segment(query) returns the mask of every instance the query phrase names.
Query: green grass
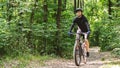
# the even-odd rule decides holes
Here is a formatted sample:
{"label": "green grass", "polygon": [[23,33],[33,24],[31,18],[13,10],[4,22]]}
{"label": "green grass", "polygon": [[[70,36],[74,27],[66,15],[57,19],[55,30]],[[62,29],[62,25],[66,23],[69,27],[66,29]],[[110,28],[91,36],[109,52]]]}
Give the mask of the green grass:
{"label": "green grass", "polygon": [[45,65],[44,62],[44,61],[52,59],[52,57],[48,56],[44,56],[36,55],[26,54],[28,55],[19,56],[12,58],[14,57],[11,57],[7,56],[1,59],[0,62],[0,68],[5,68],[5,65],[10,66],[12,68],[23,68],[30,64],[30,62],[37,62],[37,64],[41,65],[39,66]]}

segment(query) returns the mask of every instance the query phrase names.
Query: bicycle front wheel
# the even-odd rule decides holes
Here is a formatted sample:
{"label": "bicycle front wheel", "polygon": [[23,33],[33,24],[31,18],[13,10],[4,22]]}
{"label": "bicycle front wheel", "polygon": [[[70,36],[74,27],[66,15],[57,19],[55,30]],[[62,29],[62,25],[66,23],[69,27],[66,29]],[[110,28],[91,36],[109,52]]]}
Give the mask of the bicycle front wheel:
{"label": "bicycle front wheel", "polygon": [[86,51],[87,53],[86,49],[85,44],[82,49],[83,49],[83,58],[85,65],[87,61],[87,58]]}
{"label": "bicycle front wheel", "polygon": [[76,66],[80,66],[82,55],[80,49],[80,47],[76,46],[74,46],[74,53],[73,51],[74,55],[73,53],[74,59]]}

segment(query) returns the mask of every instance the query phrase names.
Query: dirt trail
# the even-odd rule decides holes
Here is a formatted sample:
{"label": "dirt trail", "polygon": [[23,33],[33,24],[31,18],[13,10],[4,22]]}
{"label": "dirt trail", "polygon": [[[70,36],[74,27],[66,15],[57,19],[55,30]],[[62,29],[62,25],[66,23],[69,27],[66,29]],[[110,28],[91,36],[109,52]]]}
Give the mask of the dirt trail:
{"label": "dirt trail", "polygon": [[87,60],[87,64],[82,63],[80,66],[76,66],[74,62],[74,59],[69,60],[71,59],[66,60],[68,59],[58,58],[57,60],[57,58],[42,62],[42,64],[40,60],[34,60],[36,59],[28,61],[28,64],[22,63],[18,60],[12,60],[8,62],[4,62],[3,64],[5,65],[1,66],[0,64],[0,68],[120,68],[120,66],[113,67],[109,66],[111,67],[106,66],[108,67],[100,67],[107,64],[105,63],[109,63],[114,62],[120,63],[120,59],[114,58],[111,56],[110,52],[99,52],[100,48],[98,47],[92,47],[94,48],[90,48],[90,56]]}
{"label": "dirt trail", "polygon": [[113,61],[114,59],[114,63],[116,61],[120,61],[118,59],[114,58],[112,58],[109,52],[99,52],[99,47],[93,47],[95,48],[90,48],[90,57],[86,60],[88,60],[87,64],[83,64],[83,63],[78,67],[77,65],[76,67],[73,58],[72,60],[58,59],[50,60],[45,62],[46,64],[46,65],[39,68],[99,68],[106,63],[109,63]]}

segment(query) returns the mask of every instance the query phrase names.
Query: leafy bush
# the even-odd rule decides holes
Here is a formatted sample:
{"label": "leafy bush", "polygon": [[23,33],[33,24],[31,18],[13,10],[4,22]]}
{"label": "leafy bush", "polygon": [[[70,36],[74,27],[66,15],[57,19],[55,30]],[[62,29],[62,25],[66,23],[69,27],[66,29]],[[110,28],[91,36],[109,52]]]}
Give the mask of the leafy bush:
{"label": "leafy bush", "polygon": [[114,49],[113,49],[111,53],[116,57],[119,57],[120,59],[120,48],[116,48]]}
{"label": "leafy bush", "polygon": [[[59,53],[62,57],[71,58],[74,44],[75,37],[70,38],[67,34],[72,23],[72,20],[75,15],[74,16],[73,9],[73,2],[68,0],[67,0],[66,9],[65,7],[63,11],[62,9],[61,18],[60,29],[57,29],[56,19],[56,15],[57,11],[56,11],[58,7],[57,0],[49,0],[47,3],[47,7],[48,11],[47,16],[47,22],[44,21],[44,17],[45,13],[43,8],[44,4],[43,4],[42,0],[38,0],[37,4],[35,5],[34,4],[35,0],[28,0],[30,1],[22,0],[18,0],[10,1],[0,0],[0,45],[0,56],[4,54],[18,56],[16,55],[21,55],[24,53],[28,53],[44,55],[48,54],[49,55],[59,55]],[[120,18],[116,18],[119,16],[118,8],[114,8],[115,11],[111,12],[114,14],[110,15],[114,17],[111,19],[109,19],[109,17],[107,9],[108,9],[107,4],[108,1],[103,1],[105,0],[100,1],[88,0],[90,1],[85,1],[84,6],[84,14],[88,19],[90,23],[91,28],[90,43],[91,45],[100,46],[102,51],[109,50],[111,50],[115,48],[119,48],[120,46],[119,47],[120,35],[119,37],[120,32],[119,24]],[[59,31],[59,38],[56,36],[58,36],[57,31]],[[34,12],[32,13],[33,10],[31,9],[35,9]],[[33,14],[33,18],[30,16]],[[32,21],[32,23],[31,24],[31,19],[33,19]],[[36,6],[36,10],[35,7],[33,6]],[[8,4],[8,6],[5,5]],[[103,6],[104,4],[104,8]]]}

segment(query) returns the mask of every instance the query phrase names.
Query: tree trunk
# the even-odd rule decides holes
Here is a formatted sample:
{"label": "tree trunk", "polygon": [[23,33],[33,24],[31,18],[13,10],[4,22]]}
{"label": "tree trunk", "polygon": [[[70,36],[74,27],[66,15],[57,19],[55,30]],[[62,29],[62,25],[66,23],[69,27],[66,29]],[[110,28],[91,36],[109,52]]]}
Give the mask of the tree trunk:
{"label": "tree trunk", "polygon": [[[44,30],[48,29],[47,28],[48,16],[48,11],[47,0],[44,0],[43,5],[44,15],[43,19],[44,17],[43,22],[45,23],[44,27],[45,25]],[[46,36],[43,40],[44,44],[44,52],[42,53],[46,53],[46,51],[47,41]],[[46,31],[45,32],[47,35]],[[44,33],[44,35],[45,35],[45,34]]]}
{"label": "tree trunk", "polygon": [[112,4],[111,0],[108,0],[108,9],[109,19],[111,19],[111,15],[112,9],[111,10]]}
{"label": "tree trunk", "polygon": [[[57,9],[55,8],[54,9],[55,14],[54,12],[53,17],[54,18],[56,18],[56,13]],[[57,0],[54,0],[54,5],[57,5]]]}
{"label": "tree trunk", "polygon": [[74,12],[76,9],[76,0],[74,0]]}
{"label": "tree trunk", "polygon": [[80,8],[82,8],[83,10],[84,4],[84,0],[80,0]]}
{"label": "tree trunk", "polygon": [[60,21],[61,17],[62,5],[62,0],[58,0],[58,7],[57,11],[56,20],[57,21],[56,24],[57,24],[57,28],[60,29]]}
{"label": "tree trunk", "polygon": [[60,26],[61,18],[62,6],[62,0],[58,0],[58,6],[56,18],[56,22],[57,26],[55,27],[57,27],[56,36],[56,47],[57,45],[56,49],[56,53],[60,56],[63,56],[61,55],[60,44],[60,28],[61,24]]}
{"label": "tree trunk", "polygon": [[33,45],[32,42],[32,26],[34,19],[34,15],[36,8],[38,0],[35,0],[34,7],[33,5],[32,11],[30,16],[30,20],[29,23],[30,21],[29,27],[30,25],[30,31],[29,31],[27,36],[29,37],[27,37],[28,41],[28,45],[31,49]]}
{"label": "tree trunk", "polygon": [[11,13],[12,13],[10,9],[11,8],[10,1],[8,0],[7,7],[7,20],[9,25],[12,17]]}
{"label": "tree trunk", "polygon": [[82,8],[84,9],[84,0],[82,0],[83,6]]}
{"label": "tree trunk", "polygon": [[82,8],[82,0],[80,0],[80,8]]}
{"label": "tree trunk", "polygon": [[80,6],[80,0],[78,0],[77,8],[81,7]]}
{"label": "tree trunk", "polygon": [[47,22],[48,18],[47,19],[48,15],[47,17],[48,13],[47,2],[47,0],[44,0],[43,5],[44,3],[43,7],[44,13],[44,17],[43,18],[45,19],[43,19],[45,23]]}

